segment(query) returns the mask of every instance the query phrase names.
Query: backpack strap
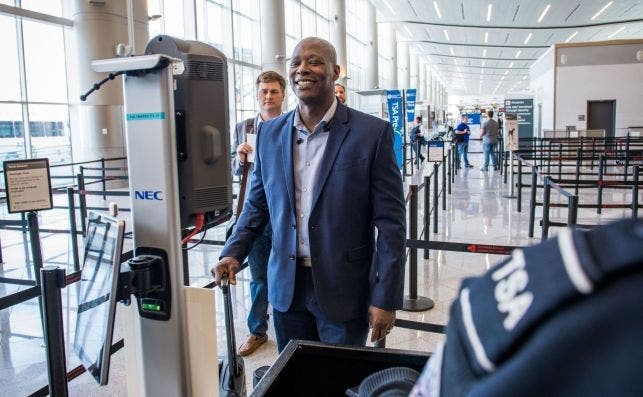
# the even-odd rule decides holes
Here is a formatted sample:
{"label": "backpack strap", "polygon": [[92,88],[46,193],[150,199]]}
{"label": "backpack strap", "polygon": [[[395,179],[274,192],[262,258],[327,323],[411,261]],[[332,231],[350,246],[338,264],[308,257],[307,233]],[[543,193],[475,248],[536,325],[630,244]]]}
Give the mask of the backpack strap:
{"label": "backpack strap", "polygon": [[[237,209],[236,213],[238,217],[241,213],[245,199],[246,188],[249,171],[250,164],[247,160],[243,165],[240,187],[237,204]],[[249,118],[245,120],[246,126],[245,124],[246,142],[247,140],[247,135],[254,133],[254,118]]]}

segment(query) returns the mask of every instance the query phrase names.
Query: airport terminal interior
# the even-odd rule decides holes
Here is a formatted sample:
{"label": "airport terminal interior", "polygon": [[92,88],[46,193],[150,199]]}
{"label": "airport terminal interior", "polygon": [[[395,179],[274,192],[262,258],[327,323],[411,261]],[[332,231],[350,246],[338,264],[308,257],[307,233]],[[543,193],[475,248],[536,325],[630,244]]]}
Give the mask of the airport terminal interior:
{"label": "airport terminal interior", "polygon": [[[637,226],[639,253],[643,227],[637,220],[642,201],[640,173],[643,158],[643,3],[638,0],[65,0],[0,0],[0,159],[3,163],[0,199],[0,395],[5,396],[212,396],[221,394],[228,364],[227,306],[210,270],[219,261],[248,178],[233,170],[237,153],[235,133],[263,111],[257,78],[264,71],[277,71],[287,81],[281,112],[297,110],[300,101],[288,75],[295,70],[293,56],[303,38],[318,37],[335,47],[338,83],[348,108],[390,122],[393,156],[402,181],[406,214],[404,303],[389,334],[377,343],[368,341],[364,350],[318,353],[358,367],[384,369],[387,361],[424,363],[447,342],[445,330],[463,297],[462,280],[481,276],[512,254],[534,246],[552,238],[561,242],[574,231],[592,233],[618,220],[631,219]],[[331,367],[289,369],[306,346],[278,353],[271,304],[266,341],[243,357],[245,393],[259,395],[337,395],[324,390],[354,389],[361,384],[333,385],[349,375],[334,375]],[[236,352],[249,336],[248,317],[255,294],[250,269],[245,266],[229,290]],[[463,324],[482,369],[486,343],[470,336],[480,324],[467,323]],[[581,290],[585,279],[568,268],[587,256],[561,254],[574,285]],[[610,395],[642,395],[641,379],[632,389],[615,387]],[[517,297],[526,297],[525,281],[508,287]],[[530,310],[516,301],[501,311]],[[629,270],[641,280],[641,258]],[[449,380],[442,379],[442,395],[464,395],[447,391]],[[311,372],[328,378],[307,384]],[[601,395],[596,392],[577,394],[571,388],[559,395]],[[142,264],[144,253],[157,261]],[[347,217],[346,231],[358,220]],[[643,341],[633,351],[640,355]]]}

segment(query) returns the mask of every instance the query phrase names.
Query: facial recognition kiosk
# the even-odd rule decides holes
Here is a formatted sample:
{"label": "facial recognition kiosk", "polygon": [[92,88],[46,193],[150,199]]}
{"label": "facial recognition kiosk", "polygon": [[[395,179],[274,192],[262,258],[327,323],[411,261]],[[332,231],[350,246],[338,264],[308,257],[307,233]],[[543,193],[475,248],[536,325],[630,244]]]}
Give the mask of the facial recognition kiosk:
{"label": "facial recognition kiosk", "polygon": [[[127,299],[131,295],[131,317],[125,324],[125,345],[127,360],[128,396],[186,396],[198,394],[194,379],[216,378],[216,373],[203,374],[203,366],[194,364],[194,357],[203,354],[200,344],[216,341],[190,339],[187,321],[186,289],[188,284],[184,250],[181,241],[183,229],[193,225],[198,217],[205,218],[207,227],[227,220],[232,211],[232,197],[229,142],[227,64],[225,56],[214,48],[202,43],[179,40],[166,36],[157,36],[151,40],[145,55],[96,61],[92,62],[92,68],[99,73],[122,74],[130,189],[134,256],[121,271],[121,277],[125,279]],[[217,365],[216,355],[202,360]]]}

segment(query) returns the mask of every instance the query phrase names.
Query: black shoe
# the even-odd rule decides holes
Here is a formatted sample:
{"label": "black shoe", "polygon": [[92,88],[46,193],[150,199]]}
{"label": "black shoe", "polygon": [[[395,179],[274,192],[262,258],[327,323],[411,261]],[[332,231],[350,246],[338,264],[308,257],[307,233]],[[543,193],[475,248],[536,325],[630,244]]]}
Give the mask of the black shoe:
{"label": "black shoe", "polygon": [[469,164],[468,163],[467,168],[473,168],[475,167],[471,164]]}

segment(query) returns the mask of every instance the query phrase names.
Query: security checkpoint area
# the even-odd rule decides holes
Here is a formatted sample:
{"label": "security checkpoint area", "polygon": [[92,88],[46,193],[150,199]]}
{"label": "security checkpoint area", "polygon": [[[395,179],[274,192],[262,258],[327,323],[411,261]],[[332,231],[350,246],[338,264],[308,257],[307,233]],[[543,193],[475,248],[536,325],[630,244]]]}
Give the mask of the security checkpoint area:
{"label": "security checkpoint area", "polygon": [[[643,161],[643,120],[631,107],[640,93],[634,89],[627,100],[615,92],[636,86],[641,77],[643,11],[637,2],[580,1],[579,5],[466,1],[458,7],[436,2],[385,0],[278,0],[243,2],[232,0],[54,0],[48,5],[22,0],[0,3],[0,31],[19,45],[7,47],[6,90],[0,102],[0,396],[236,396],[529,395],[641,395],[643,390],[637,364],[643,356],[640,287],[643,277],[640,175]],[[343,317],[340,325],[368,321],[366,343],[323,342],[331,325],[357,302],[369,310],[363,320]],[[283,339],[286,315],[297,311],[300,298],[316,322],[316,337]],[[238,256],[266,233],[270,238],[260,276],[251,255]],[[261,277],[266,277],[265,335],[253,331]],[[332,103],[317,125],[307,118],[324,97]],[[381,260],[398,253],[397,273],[390,273]],[[380,328],[378,310],[393,313],[392,322]],[[401,298],[393,307],[377,306],[391,297]],[[228,257],[239,262],[218,273]],[[580,75],[595,83],[590,87],[576,80]],[[261,80],[267,71],[282,80]],[[264,109],[275,108],[274,122]]]}

